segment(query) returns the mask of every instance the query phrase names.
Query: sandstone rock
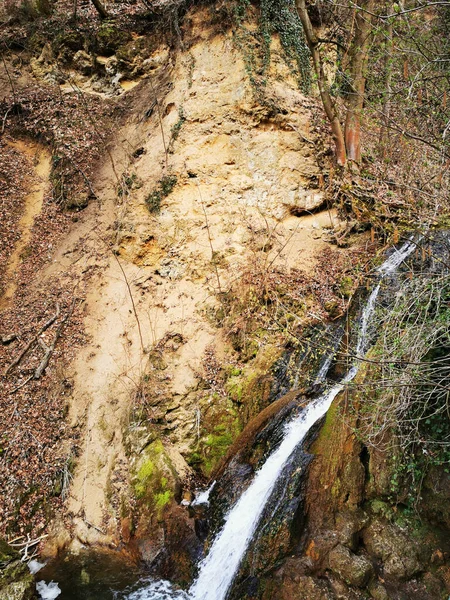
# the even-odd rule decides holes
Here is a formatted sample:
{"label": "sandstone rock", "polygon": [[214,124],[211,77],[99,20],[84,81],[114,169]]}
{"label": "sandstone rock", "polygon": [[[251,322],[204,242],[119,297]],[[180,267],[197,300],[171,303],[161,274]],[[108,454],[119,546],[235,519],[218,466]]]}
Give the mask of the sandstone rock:
{"label": "sandstone rock", "polygon": [[373,572],[373,568],[372,564],[366,557],[356,555],[351,552],[344,546],[338,545],[329,554],[329,568],[346,582],[351,585],[362,587],[367,583]]}
{"label": "sandstone rock", "polygon": [[164,47],[155,52],[148,58],[144,59],[142,64],[143,68],[146,72],[151,72],[158,68],[167,64],[169,57],[169,47]]}
{"label": "sandstone rock", "polygon": [[411,578],[414,574],[422,570],[418,557],[416,546],[403,532],[393,525],[384,521],[374,521],[368,528],[363,531],[363,538],[365,546],[369,553],[380,559],[383,563],[384,574],[387,576],[404,580]]}
{"label": "sandstone rock", "polygon": [[73,63],[74,67],[84,75],[89,75],[93,73],[94,67],[94,61],[92,56],[83,50],[79,50],[73,57]]}
{"label": "sandstone rock", "polygon": [[324,197],[322,192],[316,190],[299,188],[295,194],[294,198],[286,203],[289,207],[291,213],[298,215],[307,212],[313,211],[319,208],[324,202]]}

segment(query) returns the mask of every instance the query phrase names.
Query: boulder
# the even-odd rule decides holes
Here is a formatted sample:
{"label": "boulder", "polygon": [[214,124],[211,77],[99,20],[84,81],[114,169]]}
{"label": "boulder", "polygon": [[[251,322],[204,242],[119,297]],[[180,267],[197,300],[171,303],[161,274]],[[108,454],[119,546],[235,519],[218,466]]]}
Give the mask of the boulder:
{"label": "boulder", "polygon": [[368,587],[369,592],[371,597],[375,600],[389,600],[389,596],[385,588],[381,583],[377,581],[372,581]]}
{"label": "boulder", "polygon": [[400,529],[385,521],[377,520],[369,525],[363,532],[363,541],[368,552],[382,561],[385,576],[405,580],[409,579],[415,574],[422,570],[419,559],[416,546]]}
{"label": "boulder", "polygon": [[303,576],[295,577],[295,580],[288,578],[284,578],[280,583],[279,581],[267,587],[262,600],[336,600],[336,597],[326,583],[309,576]]}
{"label": "boulder", "polygon": [[343,580],[350,585],[358,587],[363,587],[366,585],[373,573],[373,567],[371,562],[366,557],[353,554],[349,549],[342,545],[338,545],[329,553],[329,568]]}

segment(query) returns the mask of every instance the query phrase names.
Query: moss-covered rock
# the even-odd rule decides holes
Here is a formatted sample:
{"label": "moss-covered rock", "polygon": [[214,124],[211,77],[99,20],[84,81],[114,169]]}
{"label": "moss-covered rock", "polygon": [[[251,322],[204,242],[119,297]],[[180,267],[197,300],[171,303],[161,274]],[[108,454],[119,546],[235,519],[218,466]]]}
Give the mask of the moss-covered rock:
{"label": "moss-covered rock", "polygon": [[26,564],[21,562],[19,553],[8,545],[5,541],[0,539],[0,600],[29,600],[33,597],[34,591],[34,578],[30,573]]}
{"label": "moss-covered rock", "polygon": [[328,586],[326,582],[318,580],[313,577],[292,572],[284,575],[289,575],[283,578],[282,583],[279,581],[272,582],[267,586],[263,596],[263,600],[335,600],[336,597]]}
{"label": "moss-covered rock", "polygon": [[349,549],[342,545],[338,545],[329,552],[329,568],[348,584],[358,587],[363,587],[366,585],[373,573],[373,564],[364,556],[359,556],[352,553]]}
{"label": "moss-covered rock", "polygon": [[155,514],[157,519],[161,519],[164,511],[174,497],[180,495],[181,485],[176,471],[168,455],[165,450],[161,440],[157,439],[146,447],[140,456],[134,467],[133,484],[136,497],[139,503]]}
{"label": "moss-covered rock", "polygon": [[420,563],[416,544],[403,532],[397,527],[383,520],[376,519],[363,531],[363,538],[364,544],[370,554],[382,560],[383,565],[383,569],[385,576],[401,580],[405,580],[410,578],[417,573],[424,569],[424,565]]}
{"label": "moss-covered rock", "polygon": [[127,31],[120,29],[115,23],[108,21],[103,23],[97,32],[96,37],[96,46],[99,53],[106,55],[110,55],[116,52],[116,50],[127,43],[131,38],[131,34]]}

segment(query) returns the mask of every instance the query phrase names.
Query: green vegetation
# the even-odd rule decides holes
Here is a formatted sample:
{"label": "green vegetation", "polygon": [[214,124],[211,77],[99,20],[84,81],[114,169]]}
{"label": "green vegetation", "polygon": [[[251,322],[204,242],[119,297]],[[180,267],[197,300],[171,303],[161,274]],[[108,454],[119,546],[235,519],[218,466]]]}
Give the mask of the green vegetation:
{"label": "green vegetation", "polygon": [[173,190],[177,182],[177,177],[174,175],[165,175],[159,182],[157,186],[147,197],[145,201],[148,209],[150,212],[156,214],[160,212],[161,204],[162,200],[170,194]]}
{"label": "green vegetation", "polygon": [[389,451],[391,457],[391,498],[393,502],[400,501],[413,509],[419,503],[422,486],[431,468],[438,467],[450,473],[450,399],[447,383],[450,377],[450,277],[445,266],[437,258],[438,267],[432,272],[416,273],[413,278],[403,282],[393,305],[380,308],[378,312],[378,328],[381,333],[371,359],[375,363],[368,371],[360,412],[359,433],[368,445],[378,446]]}
{"label": "green vegetation", "polygon": [[162,442],[158,439],[149,445],[144,452],[144,456],[136,473],[134,479],[134,488],[136,497],[140,502],[142,506],[146,506],[150,511],[154,511],[158,519],[160,519],[165,508],[170,502],[174,495],[173,483],[172,478],[173,472],[173,468],[168,457],[165,452]]}
{"label": "green vegetation", "polygon": [[167,505],[173,497],[173,493],[170,489],[165,491],[156,493],[154,497],[155,497],[155,507],[157,511],[159,519],[163,510]]}
{"label": "green vegetation", "polygon": [[134,189],[138,189],[142,187],[142,182],[139,178],[135,172],[131,173],[125,172],[122,176],[119,184],[117,189],[117,193],[120,198],[127,194],[130,190]]}
{"label": "green vegetation", "polygon": [[105,54],[112,54],[120,47],[127,43],[131,39],[130,33],[122,28],[119,28],[113,21],[105,21],[99,28],[96,35],[96,43],[99,52]]}
{"label": "green vegetation", "polygon": [[181,129],[186,120],[186,117],[184,111],[183,106],[181,105],[178,110],[178,119],[176,123],[172,126],[171,131],[171,141],[173,141],[177,139]]}
{"label": "green vegetation", "polygon": [[298,81],[299,86],[305,93],[309,92],[311,83],[310,64],[310,54],[304,38],[302,26],[293,0],[262,0],[261,5],[258,31],[254,31],[246,26],[246,22],[251,4],[249,0],[238,0],[235,5],[234,15],[237,26],[235,30],[235,41],[242,53],[250,80],[257,92],[261,92],[261,88],[265,85],[267,72],[270,65],[271,52],[270,48],[273,34],[278,34],[280,39],[284,58],[291,71]]}
{"label": "green vegetation", "polygon": [[139,470],[137,474],[137,482],[135,485],[135,490],[138,497],[142,497],[146,493],[149,482],[155,471],[155,463],[150,459],[143,463]]}
{"label": "green vegetation", "polygon": [[239,433],[241,428],[239,420],[232,409],[230,409],[218,418],[219,423],[215,425],[206,423],[204,425],[204,436],[199,440],[196,448],[192,451],[187,459],[188,464],[200,472],[207,477],[209,477],[225,455]]}
{"label": "green vegetation", "polygon": [[214,469],[225,455],[229,447],[233,442],[237,433],[235,428],[228,430],[228,425],[219,425],[214,428],[214,432],[208,435],[204,444],[204,470],[207,475],[210,475]]}

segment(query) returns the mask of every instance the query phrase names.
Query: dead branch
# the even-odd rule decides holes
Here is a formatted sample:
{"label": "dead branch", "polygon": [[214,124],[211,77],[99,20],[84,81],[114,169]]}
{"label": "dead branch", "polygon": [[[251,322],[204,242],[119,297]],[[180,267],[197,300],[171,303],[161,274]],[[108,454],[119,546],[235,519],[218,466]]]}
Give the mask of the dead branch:
{"label": "dead branch", "polygon": [[13,107],[9,107],[5,114],[3,118],[2,129],[1,128],[1,133],[0,135],[4,135],[3,134],[5,130],[6,122],[8,115],[12,108]]}
{"label": "dead branch", "polygon": [[86,519],[84,519],[84,522],[90,527],[94,529],[103,535],[106,535],[106,532]]}
{"label": "dead branch", "polygon": [[73,312],[76,300],[74,297],[69,310],[61,321],[57,329],[51,345],[47,346],[43,340],[39,338],[38,342],[44,350],[45,354],[41,362],[35,371],[34,375],[34,379],[39,379],[43,374],[48,365],[49,361],[54,350],[57,342],[61,334],[63,328],[65,324],[71,316]]}
{"label": "dead branch", "polygon": [[32,338],[22,351],[10,364],[4,372],[4,376],[7,376],[10,371],[21,362],[21,361],[30,349],[37,341],[40,335],[46,331],[55,321],[59,317],[60,313],[60,307],[58,303],[56,305],[56,311],[54,315],[44,324],[34,338]]}
{"label": "dead branch", "polygon": [[[16,392],[23,387],[30,381],[33,379],[33,375],[31,375],[24,381],[8,393],[11,395]],[[15,412],[14,410],[13,414],[14,416],[14,412]]]}
{"label": "dead branch", "polygon": [[[35,546],[48,536],[48,534],[44,534],[34,539],[30,539],[29,534],[26,539],[22,536],[16,538],[8,543],[12,548],[17,548],[20,553],[25,552],[27,553],[30,548]],[[24,541],[18,541],[22,539]]]}
{"label": "dead branch", "polygon": [[69,161],[73,166],[82,176],[88,188],[90,193],[94,199],[98,199],[98,197],[92,186],[91,182],[81,167],[78,165],[69,157]]}
{"label": "dead branch", "polygon": [[9,335],[1,337],[1,344],[4,345],[8,345],[14,341],[18,338],[17,334],[9,334]]}

